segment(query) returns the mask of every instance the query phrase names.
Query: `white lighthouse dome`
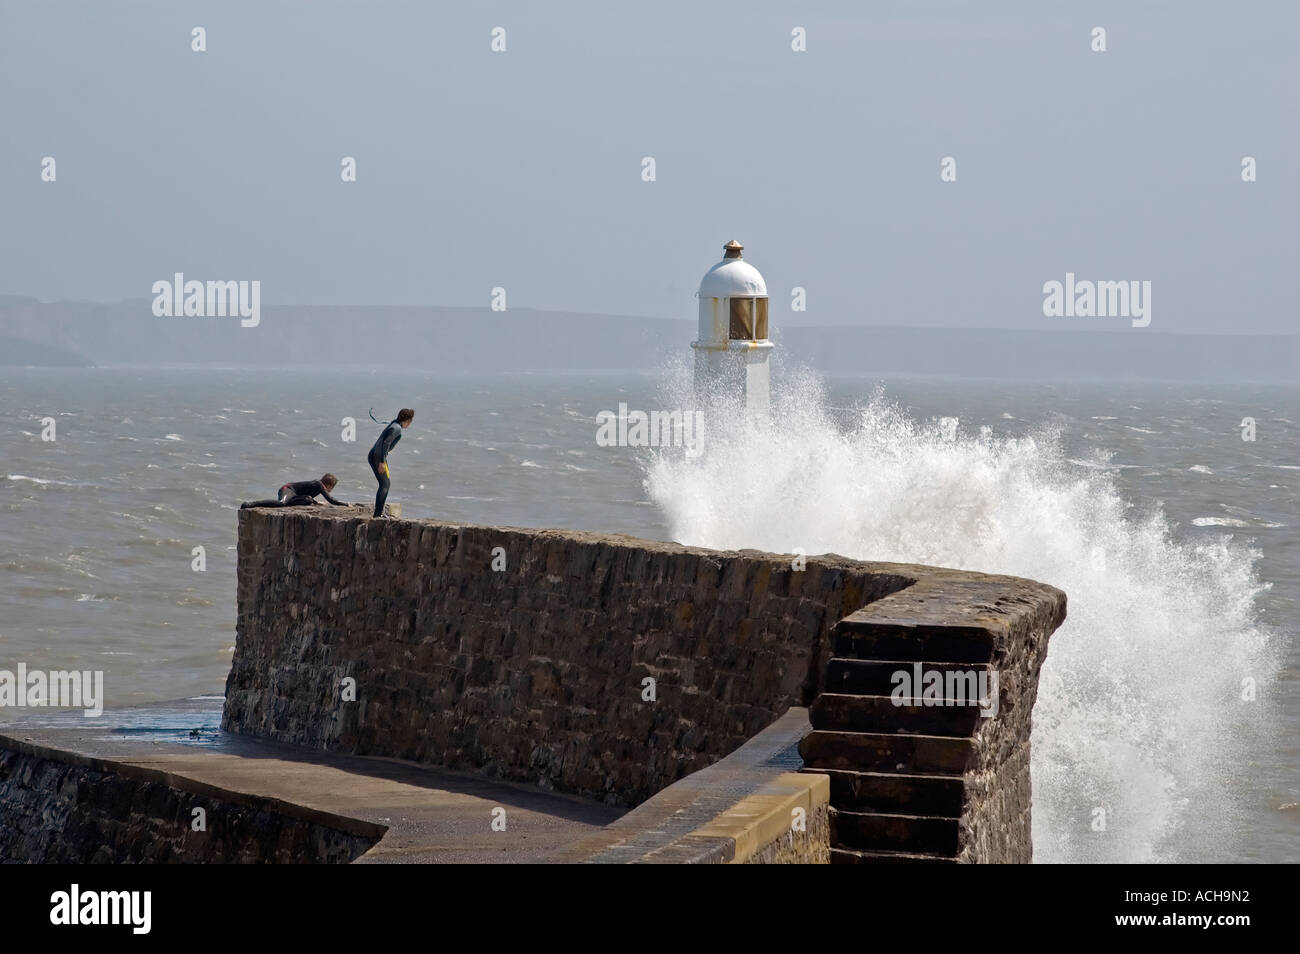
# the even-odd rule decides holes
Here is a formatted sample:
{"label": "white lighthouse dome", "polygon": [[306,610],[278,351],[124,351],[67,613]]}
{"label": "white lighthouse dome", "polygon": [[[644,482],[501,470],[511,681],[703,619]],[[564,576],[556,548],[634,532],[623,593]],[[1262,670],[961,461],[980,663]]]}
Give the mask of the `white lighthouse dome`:
{"label": "white lighthouse dome", "polygon": [[695,378],[697,397],[705,404],[722,394],[741,395],[746,412],[764,412],[769,404],[769,361],[774,345],[769,336],[769,301],[765,282],[759,271],[742,259],[743,246],[733,240],[724,245],[724,258],[704,275],[697,294],[699,309],[698,339],[690,345],[695,351]]}
{"label": "white lighthouse dome", "polygon": [[701,298],[765,297],[767,293],[765,282],[759,271],[740,257],[741,246],[733,240],[726,247],[726,257],[715,265],[703,276],[697,296]]}

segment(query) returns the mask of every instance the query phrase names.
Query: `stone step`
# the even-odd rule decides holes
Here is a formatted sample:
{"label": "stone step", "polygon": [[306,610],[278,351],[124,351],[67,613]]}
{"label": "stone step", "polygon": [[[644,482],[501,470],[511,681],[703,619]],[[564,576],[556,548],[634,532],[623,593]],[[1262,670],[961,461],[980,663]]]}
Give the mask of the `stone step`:
{"label": "stone step", "polygon": [[824,692],[817,697],[809,710],[809,718],[814,729],[877,733],[906,733],[935,736],[970,737],[979,723],[981,710],[975,705],[926,704],[922,699],[896,699],[882,695],[855,695]]}
{"label": "stone step", "polygon": [[834,731],[817,729],[805,736],[800,744],[800,753],[807,768],[920,775],[962,775],[973,757],[974,745],[971,739],[941,736]]}
{"label": "stone step", "polygon": [[[905,670],[909,677],[914,677],[914,660],[857,659],[836,657],[828,660],[825,679],[825,692],[870,695],[890,695],[898,683],[894,674]],[[945,675],[950,672],[966,673],[972,671],[981,672],[992,668],[986,663],[924,662],[922,671],[923,675],[936,670]]]}
{"label": "stone step", "polygon": [[958,819],[929,816],[846,812],[831,808],[830,813],[831,844],[833,848],[845,848],[869,851],[903,851],[915,854],[955,857],[960,849]]}
{"label": "stone step", "polygon": [[831,864],[874,864],[878,863],[909,864],[957,864],[957,858],[946,856],[887,850],[866,851],[842,848],[832,848],[830,854]]}
{"label": "stone step", "polygon": [[837,623],[833,631],[833,656],[863,659],[918,661],[957,663],[988,663],[992,660],[993,636],[985,629],[977,627],[912,625],[902,622],[855,622],[848,618]]}
{"label": "stone step", "polygon": [[902,775],[890,773],[803,769],[828,775],[830,780],[830,805],[844,811],[923,815],[957,818],[962,814],[965,798],[964,780],[959,777],[935,775]]}

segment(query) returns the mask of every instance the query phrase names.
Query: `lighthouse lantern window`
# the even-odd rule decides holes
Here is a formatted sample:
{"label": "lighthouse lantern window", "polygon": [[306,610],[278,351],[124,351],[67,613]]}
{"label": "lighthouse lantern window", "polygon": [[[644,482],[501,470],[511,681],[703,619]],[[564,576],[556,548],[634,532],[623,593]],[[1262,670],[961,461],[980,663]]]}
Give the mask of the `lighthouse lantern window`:
{"label": "lighthouse lantern window", "polygon": [[730,316],[729,339],[734,340],[753,340],[753,298],[731,298],[730,303]]}
{"label": "lighthouse lantern window", "polygon": [[764,297],[730,298],[729,340],[765,340],[768,335],[768,299]]}

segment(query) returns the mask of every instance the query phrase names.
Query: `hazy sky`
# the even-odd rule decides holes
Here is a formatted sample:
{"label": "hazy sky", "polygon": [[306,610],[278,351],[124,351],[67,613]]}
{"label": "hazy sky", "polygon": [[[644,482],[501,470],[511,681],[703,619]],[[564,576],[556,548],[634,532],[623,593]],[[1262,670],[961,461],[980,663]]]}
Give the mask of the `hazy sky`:
{"label": "hazy sky", "polygon": [[[0,2],[0,293],[108,301],[149,297],[152,283],[182,270],[188,278],[261,280],[263,303],[487,305],[493,286],[506,287],[509,306],[693,318],[698,280],[733,236],[767,278],[775,322],[1120,329],[1129,322],[1043,316],[1043,282],[1066,277],[1152,281],[1152,325],[1130,333],[1296,331],[1295,262],[1300,213],[1300,2],[1047,2],[1043,0],[848,2],[373,2]],[[807,312],[789,311],[793,286],[807,288]],[[957,182],[940,182],[942,157],[956,158]],[[356,157],[357,182],[341,182],[342,157]],[[1242,157],[1256,158],[1258,182],[1241,181]],[[41,182],[42,157],[56,158],[57,182]],[[206,29],[206,53],[190,50],[194,26]],[[1107,52],[1091,51],[1095,26],[1105,27]],[[490,50],[495,26],[505,28],[506,52]],[[794,28],[806,29],[806,53],[791,50]],[[645,156],[655,158],[656,182],[641,180]]]}

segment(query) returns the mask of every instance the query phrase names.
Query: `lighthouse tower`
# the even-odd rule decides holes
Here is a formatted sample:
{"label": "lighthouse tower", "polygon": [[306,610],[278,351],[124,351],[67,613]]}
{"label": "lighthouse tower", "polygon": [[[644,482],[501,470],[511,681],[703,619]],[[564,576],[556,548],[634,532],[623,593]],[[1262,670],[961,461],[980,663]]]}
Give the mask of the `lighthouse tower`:
{"label": "lighthouse tower", "polygon": [[733,240],[724,245],[724,257],[703,276],[697,296],[699,300],[698,340],[692,343],[695,353],[695,386],[698,399],[705,402],[710,395],[742,395],[746,411],[767,411],[769,404],[769,361],[774,344],[768,339],[768,300],[765,282],[758,270],[742,259],[743,246]]}

